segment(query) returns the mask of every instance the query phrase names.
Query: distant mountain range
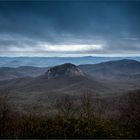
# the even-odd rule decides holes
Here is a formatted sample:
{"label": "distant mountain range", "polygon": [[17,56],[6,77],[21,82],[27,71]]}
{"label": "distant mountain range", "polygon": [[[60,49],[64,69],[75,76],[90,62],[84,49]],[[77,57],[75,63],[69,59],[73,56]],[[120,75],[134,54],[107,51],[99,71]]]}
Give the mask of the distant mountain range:
{"label": "distant mountain range", "polygon": [[43,67],[47,67],[54,66],[66,63],[72,63],[76,65],[85,64],[95,64],[103,62],[111,61],[113,60],[130,59],[140,61],[140,57],[98,57],[87,56],[83,57],[0,57],[0,67],[15,67],[26,66]]}

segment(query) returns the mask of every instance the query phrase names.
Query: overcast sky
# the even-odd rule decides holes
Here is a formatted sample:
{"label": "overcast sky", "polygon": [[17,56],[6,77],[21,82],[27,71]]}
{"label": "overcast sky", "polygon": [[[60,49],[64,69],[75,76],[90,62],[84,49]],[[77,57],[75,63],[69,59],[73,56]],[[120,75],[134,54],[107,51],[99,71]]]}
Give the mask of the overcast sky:
{"label": "overcast sky", "polygon": [[14,2],[10,1],[0,2],[0,56],[66,56],[104,55],[140,55],[140,1],[107,1],[81,0],[69,1],[67,0],[63,1],[57,0],[59,1],[44,1],[40,2],[36,1],[16,1]]}

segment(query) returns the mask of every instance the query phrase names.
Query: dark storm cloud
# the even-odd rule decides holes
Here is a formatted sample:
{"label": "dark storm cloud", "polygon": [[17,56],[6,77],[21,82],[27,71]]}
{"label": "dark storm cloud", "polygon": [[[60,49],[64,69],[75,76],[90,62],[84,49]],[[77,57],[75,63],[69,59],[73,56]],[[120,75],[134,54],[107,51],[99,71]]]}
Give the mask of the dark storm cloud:
{"label": "dark storm cloud", "polygon": [[[117,2],[111,1],[51,1],[14,1],[4,1],[6,2],[1,1],[0,4],[0,50],[11,51],[12,49],[24,51],[24,47],[26,50],[41,51],[45,50],[50,51],[44,46],[51,45],[50,50],[51,52],[55,47],[59,47],[54,45],[59,45],[66,44],[66,48],[69,47],[67,44],[77,44],[98,45],[102,45],[102,49],[90,49],[93,47],[87,46],[89,50],[82,47],[74,52],[72,53],[90,53],[94,54],[119,53],[140,53],[140,26],[140,1],[121,1]],[[43,46],[41,43],[45,43],[48,44]],[[66,53],[66,51],[62,51],[62,53]],[[59,48],[64,48],[62,46]],[[58,50],[58,48],[55,49]]]}

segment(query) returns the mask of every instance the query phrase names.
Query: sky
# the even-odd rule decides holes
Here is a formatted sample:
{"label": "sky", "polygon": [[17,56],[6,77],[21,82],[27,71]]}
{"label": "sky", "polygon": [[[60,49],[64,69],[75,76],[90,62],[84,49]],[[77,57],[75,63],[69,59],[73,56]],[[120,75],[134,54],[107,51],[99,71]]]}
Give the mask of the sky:
{"label": "sky", "polygon": [[66,0],[28,1],[14,1],[0,1],[0,56],[90,56],[115,56],[119,55],[124,56],[139,56],[140,52],[140,1],[136,0],[131,1],[121,0],[117,1],[111,0],[74,0],[70,1]]}

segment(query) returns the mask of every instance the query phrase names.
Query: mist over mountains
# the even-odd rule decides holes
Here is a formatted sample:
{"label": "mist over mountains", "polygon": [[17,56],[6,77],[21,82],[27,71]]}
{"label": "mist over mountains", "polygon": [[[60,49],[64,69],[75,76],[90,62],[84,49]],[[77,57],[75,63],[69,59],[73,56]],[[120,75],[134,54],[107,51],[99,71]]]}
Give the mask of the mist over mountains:
{"label": "mist over mountains", "polygon": [[54,66],[66,63],[72,63],[76,65],[85,64],[94,64],[108,61],[117,60],[126,59],[130,59],[140,61],[140,57],[98,57],[87,56],[83,57],[0,57],[0,67],[15,67],[26,66],[43,67],[47,67]]}

